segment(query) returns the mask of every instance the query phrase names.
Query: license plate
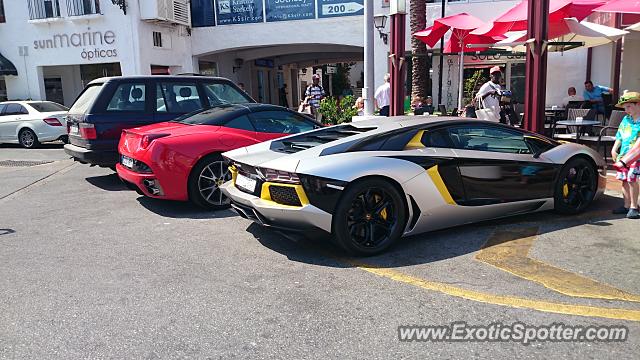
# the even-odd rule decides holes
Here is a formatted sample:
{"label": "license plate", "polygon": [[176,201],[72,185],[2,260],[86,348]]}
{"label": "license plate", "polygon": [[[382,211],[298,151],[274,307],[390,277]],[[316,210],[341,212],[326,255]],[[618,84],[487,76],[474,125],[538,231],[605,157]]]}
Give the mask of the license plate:
{"label": "license plate", "polygon": [[123,166],[127,167],[128,168],[133,168],[134,162],[135,161],[131,158],[124,156],[122,156],[121,162]]}
{"label": "license plate", "polygon": [[77,124],[71,124],[69,130],[69,135],[78,135],[79,133],[79,128]]}
{"label": "license plate", "polygon": [[236,183],[235,181],[236,186],[245,190],[252,192],[254,192],[256,188],[257,182],[258,181],[249,178],[240,174],[238,174],[236,178]]}

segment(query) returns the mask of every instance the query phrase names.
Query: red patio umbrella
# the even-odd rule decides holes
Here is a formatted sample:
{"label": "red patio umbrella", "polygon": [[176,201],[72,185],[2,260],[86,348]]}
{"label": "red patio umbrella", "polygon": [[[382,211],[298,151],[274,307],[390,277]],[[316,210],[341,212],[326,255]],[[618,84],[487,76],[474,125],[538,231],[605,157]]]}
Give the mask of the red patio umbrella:
{"label": "red patio umbrella", "polygon": [[611,0],[606,4],[602,6],[595,9],[594,11],[600,12],[604,12],[627,13],[640,14],[640,0]]}
{"label": "red patio umbrella", "polygon": [[[607,0],[550,0],[549,11],[549,18],[548,22],[551,32],[559,33],[563,30],[558,30],[554,31],[554,24],[560,24],[561,27],[565,18],[576,18],[580,21],[584,19],[592,13],[594,9],[607,3]],[[520,31],[527,30],[528,24],[528,1],[524,0],[487,25],[474,31],[473,34],[486,35],[490,36],[501,35],[511,31]],[[628,1],[636,1],[634,0],[625,0]]]}
{"label": "red patio umbrella", "polygon": [[438,19],[434,21],[434,25],[424,30],[412,34],[430,47],[434,47],[439,40],[451,29],[451,35],[449,48],[458,50],[460,58],[459,64],[460,68],[458,104],[459,109],[463,109],[463,78],[464,70],[463,66],[465,45],[470,43],[471,40],[477,41],[481,40],[480,43],[492,43],[497,42],[489,37],[473,36],[469,34],[476,29],[485,25],[483,21],[466,13],[461,13]]}

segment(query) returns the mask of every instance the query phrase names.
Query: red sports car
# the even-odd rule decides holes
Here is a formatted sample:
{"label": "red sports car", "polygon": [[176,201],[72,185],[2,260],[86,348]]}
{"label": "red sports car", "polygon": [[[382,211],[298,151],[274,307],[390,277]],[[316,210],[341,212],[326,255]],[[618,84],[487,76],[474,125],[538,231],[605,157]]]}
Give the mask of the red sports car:
{"label": "red sports car", "polygon": [[173,121],[124,130],[119,143],[120,162],[116,166],[118,175],[128,186],[144,195],[155,198],[185,201],[189,201],[206,208],[223,208],[229,205],[229,201],[219,189],[220,185],[232,177],[220,154],[223,152],[291,134],[312,130],[322,126],[307,117],[282,107],[263,104],[236,104],[219,106],[183,116]]}

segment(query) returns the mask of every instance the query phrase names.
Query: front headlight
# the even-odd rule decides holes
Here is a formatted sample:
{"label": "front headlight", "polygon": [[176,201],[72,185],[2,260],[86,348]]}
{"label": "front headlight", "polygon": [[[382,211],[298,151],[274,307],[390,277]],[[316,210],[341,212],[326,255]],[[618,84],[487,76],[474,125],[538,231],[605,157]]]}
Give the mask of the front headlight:
{"label": "front headlight", "polygon": [[300,184],[300,180],[297,174],[278,170],[262,168],[257,168],[256,170],[263,179],[268,182],[275,182],[293,184]]}

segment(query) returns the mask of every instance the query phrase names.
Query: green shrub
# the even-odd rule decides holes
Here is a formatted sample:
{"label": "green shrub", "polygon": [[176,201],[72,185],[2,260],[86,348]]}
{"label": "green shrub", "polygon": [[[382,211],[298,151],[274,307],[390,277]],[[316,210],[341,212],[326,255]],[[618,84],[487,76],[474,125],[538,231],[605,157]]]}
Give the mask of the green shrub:
{"label": "green shrub", "polygon": [[325,97],[320,103],[319,111],[322,115],[322,119],[323,123],[331,125],[340,124],[344,122],[350,122],[353,116],[357,116],[357,110],[354,108],[355,100],[353,96],[349,95],[342,98],[338,105],[338,100],[333,97]]}

